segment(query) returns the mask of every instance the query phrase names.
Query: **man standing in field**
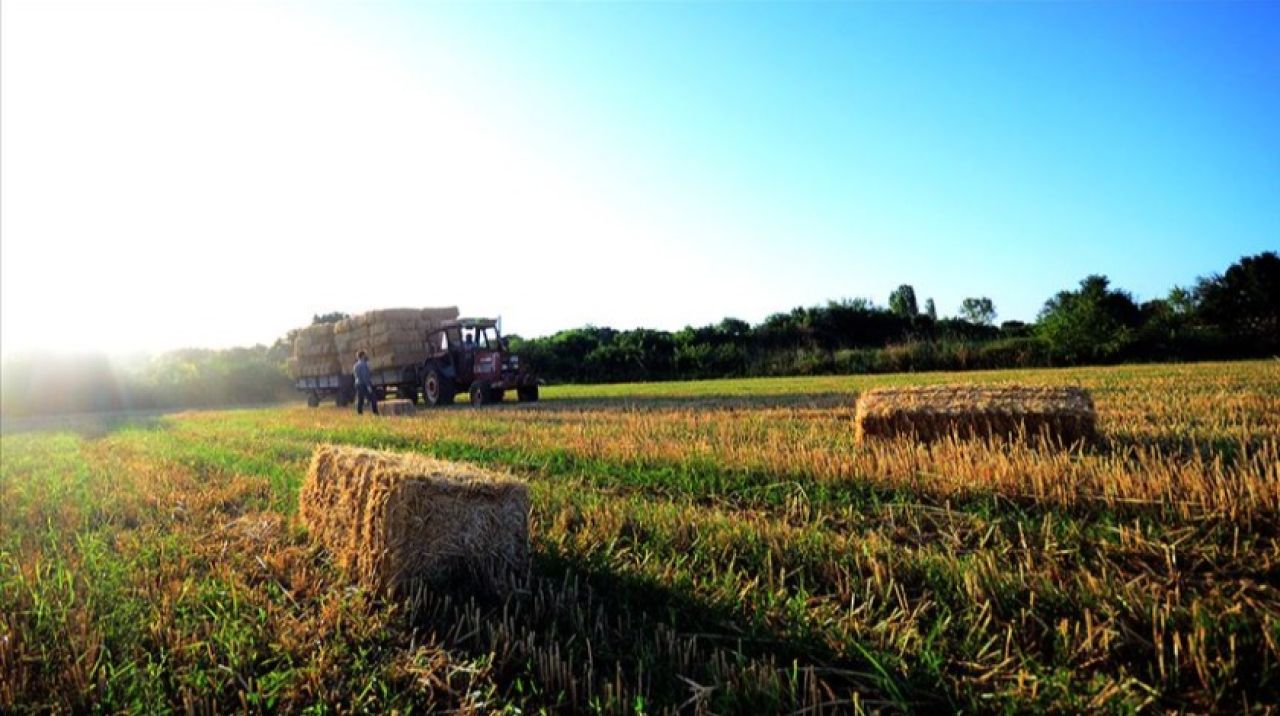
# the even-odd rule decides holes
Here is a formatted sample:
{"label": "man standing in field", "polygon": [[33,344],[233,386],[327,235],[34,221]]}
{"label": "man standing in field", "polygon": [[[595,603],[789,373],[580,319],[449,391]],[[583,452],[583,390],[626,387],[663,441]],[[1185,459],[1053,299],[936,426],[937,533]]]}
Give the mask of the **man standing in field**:
{"label": "man standing in field", "polygon": [[365,399],[369,401],[373,415],[378,415],[377,399],[372,382],[371,373],[366,352],[362,350],[357,353],[357,359],[353,371],[355,380],[357,396],[357,413],[362,415]]}

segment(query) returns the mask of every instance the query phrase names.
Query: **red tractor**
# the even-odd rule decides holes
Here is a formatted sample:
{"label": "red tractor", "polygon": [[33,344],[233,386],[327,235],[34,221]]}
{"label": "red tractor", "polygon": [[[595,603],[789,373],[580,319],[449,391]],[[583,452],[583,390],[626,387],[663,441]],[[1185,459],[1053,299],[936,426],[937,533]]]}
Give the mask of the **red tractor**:
{"label": "red tractor", "polygon": [[468,393],[473,407],[502,401],[507,390],[515,389],[519,402],[536,402],[539,397],[538,379],[520,360],[519,356],[509,352],[506,340],[501,337],[495,319],[461,319],[447,322],[428,333],[426,338],[429,356],[421,368],[423,399],[429,406],[450,405],[459,391]]}

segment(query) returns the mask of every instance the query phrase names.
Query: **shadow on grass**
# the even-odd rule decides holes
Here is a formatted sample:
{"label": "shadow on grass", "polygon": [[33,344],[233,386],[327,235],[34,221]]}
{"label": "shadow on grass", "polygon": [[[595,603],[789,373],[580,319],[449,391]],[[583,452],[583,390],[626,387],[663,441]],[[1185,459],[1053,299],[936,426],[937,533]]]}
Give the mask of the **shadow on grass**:
{"label": "shadow on grass", "polygon": [[72,432],[89,439],[102,437],[119,430],[130,428],[160,429],[168,426],[162,417],[182,411],[176,410],[152,410],[148,411],[119,411],[113,412],[21,417],[0,419],[0,434],[9,435],[33,432]]}
{"label": "shadow on grass", "polygon": [[[1015,522],[1035,521],[1047,516],[1107,522],[1138,517],[1163,518],[1169,507],[1153,503],[1086,500],[1071,504],[1055,503],[976,486],[961,492],[936,494],[920,489],[907,480],[892,486],[882,480],[853,476],[837,480],[819,479],[803,471],[773,471],[759,468],[726,466],[709,459],[672,460],[652,459],[619,460],[583,455],[565,447],[531,450],[459,440],[426,440],[413,435],[385,433],[358,435],[340,429],[302,430],[292,428],[281,431],[295,440],[336,443],[363,447],[415,452],[442,459],[475,463],[507,469],[530,479],[572,479],[581,481],[584,486],[617,494],[638,494],[728,509],[769,509],[800,501],[815,509],[836,507],[875,512],[896,505],[986,517],[1013,517]],[[1109,449],[1102,443],[1086,449],[1085,454],[1102,455]],[[1044,445],[1043,450],[1061,450]]]}
{"label": "shadow on grass", "polygon": [[521,691],[504,695],[528,701],[525,705],[574,712],[587,710],[628,711],[643,703],[650,710],[739,713],[851,713],[850,694],[859,693],[864,706],[903,711],[945,704],[925,675],[892,664],[889,657],[853,644],[854,658],[835,654],[818,633],[782,634],[743,617],[742,613],[648,578],[615,572],[603,565],[580,562],[572,555],[541,552],[534,554],[533,574],[492,581],[465,578],[418,592],[409,599],[413,626],[436,633],[448,648],[476,658],[490,657],[496,682]]}
{"label": "shadow on grass", "polygon": [[[655,411],[693,410],[706,412],[755,410],[784,408],[806,409],[853,408],[856,403],[856,394],[839,392],[761,395],[726,394],[687,396],[656,396],[580,397],[550,398],[534,404],[524,404],[508,401],[498,405],[487,406],[481,410],[530,410],[549,413],[568,411],[582,412]],[[452,406],[470,408],[464,405]]]}
{"label": "shadow on grass", "polygon": [[1223,436],[1206,439],[1184,434],[1161,434],[1155,435],[1115,431],[1105,434],[1092,451],[1096,454],[1122,456],[1131,455],[1139,451],[1157,451],[1163,456],[1170,459],[1200,459],[1206,462],[1221,459],[1225,467],[1230,467],[1251,454],[1262,452],[1270,439],[1266,434],[1253,435],[1243,440],[1235,437]]}

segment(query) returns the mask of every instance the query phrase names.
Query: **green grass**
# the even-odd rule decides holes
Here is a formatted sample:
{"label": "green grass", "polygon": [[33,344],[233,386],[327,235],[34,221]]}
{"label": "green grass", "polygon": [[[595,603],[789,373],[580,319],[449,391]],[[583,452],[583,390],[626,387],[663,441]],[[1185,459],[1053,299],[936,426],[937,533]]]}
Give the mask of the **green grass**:
{"label": "green grass", "polygon": [[[427,411],[412,419],[378,420],[326,407],[189,413],[83,433],[51,431],[0,436],[0,710],[418,710],[598,712],[989,711],[1274,710],[1280,690],[1280,368],[1273,362],[962,374],[797,378],[549,388],[543,405]],[[298,490],[318,441],[418,452],[510,471],[531,483],[534,571],[503,596],[460,585],[392,603],[352,587],[295,517]],[[853,398],[872,384],[959,380],[1084,384],[1097,398],[1104,441],[1072,452],[981,444],[857,446],[852,439]]]}

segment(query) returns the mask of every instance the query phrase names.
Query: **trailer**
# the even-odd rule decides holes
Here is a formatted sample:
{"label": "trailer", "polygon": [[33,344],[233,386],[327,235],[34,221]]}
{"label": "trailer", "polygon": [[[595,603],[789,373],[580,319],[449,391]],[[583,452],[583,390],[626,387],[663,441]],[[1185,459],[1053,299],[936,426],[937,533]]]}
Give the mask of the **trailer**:
{"label": "trailer", "polygon": [[[314,377],[300,377],[295,382],[295,389],[306,394],[308,407],[318,407],[324,400],[333,399],[337,407],[345,407],[354,402],[356,395],[354,375],[346,373]],[[371,377],[377,399],[384,400],[390,395],[416,402],[421,378],[420,366],[411,365],[402,367],[371,371]]]}
{"label": "trailer", "polygon": [[313,408],[319,406],[322,401],[327,398],[333,398],[337,407],[344,407],[348,405],[354,400],[355,392],[354,377],[350,375],[337,374],[332,375],[296,378],[295,387],[298,391],[306,393],[308,406]]}
{"label": "trailer", "polygon": [[[539,395],[539,381],[535,373],[517,355],[510,353],[493,319],[463,319],[456,321],[447,321],[424,335],[429,355],[424,362],[370,371],[376,398],[381,401],[391,395],[417,403],[420,397],[429,406],[452,404],[458,391],[468,395],[474,406],[502,401],[507,390],[515,391],[520,402],[537,402]],[[342,374],[298,378],[294,386],[306,394],[309,407],[318,407],[324,399],[332,397],[338,407],[345,407],[355,401],[356,393],[353,374]]]}

